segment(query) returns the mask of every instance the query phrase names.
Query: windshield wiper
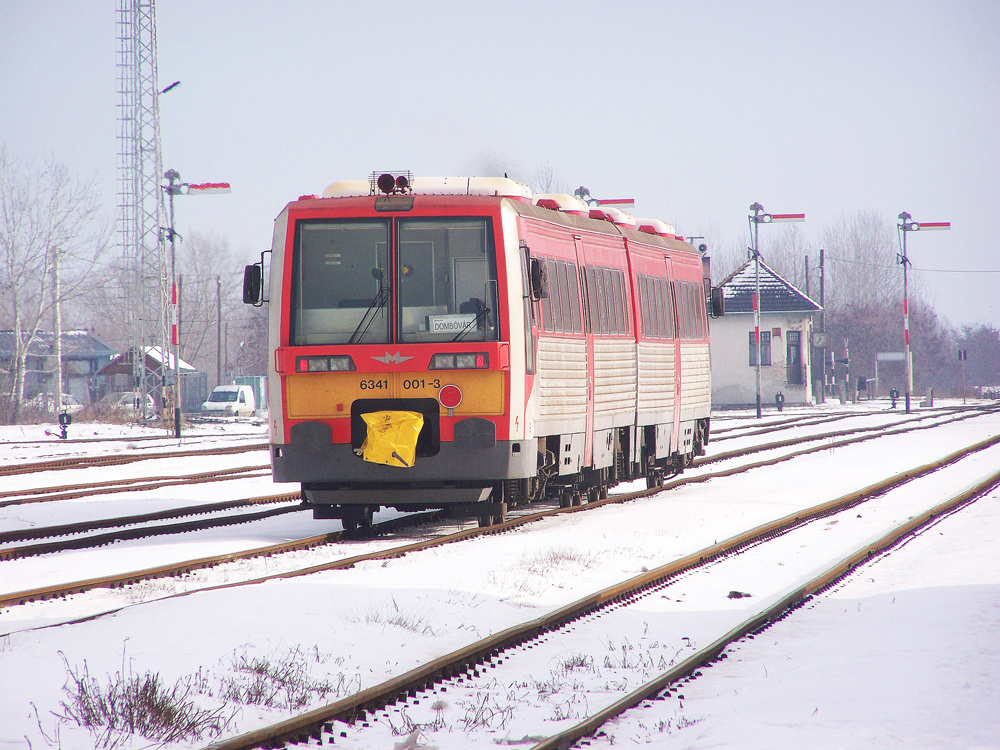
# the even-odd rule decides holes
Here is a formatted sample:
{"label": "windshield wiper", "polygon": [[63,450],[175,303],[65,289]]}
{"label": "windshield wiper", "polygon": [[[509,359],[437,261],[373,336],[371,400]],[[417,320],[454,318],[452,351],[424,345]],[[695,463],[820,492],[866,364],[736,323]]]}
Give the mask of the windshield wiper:
{"label": "windshield wiper", "polygon": [[471,321],[460,331],[456,335],[451,341],[457,341],[463,337],[472,329],[478,326],[480,319],[489,314],[492,310],[487,307],[483,307],[473,320]]}
{"label": "windshield wiper", "polygon": [[363,339],[371,325],[377,316],[377,314],[372,314],[374,310],[382,307],[388,294],[388,289],[379,287],[379,289],[347,343],[350,344],[360,343]]}

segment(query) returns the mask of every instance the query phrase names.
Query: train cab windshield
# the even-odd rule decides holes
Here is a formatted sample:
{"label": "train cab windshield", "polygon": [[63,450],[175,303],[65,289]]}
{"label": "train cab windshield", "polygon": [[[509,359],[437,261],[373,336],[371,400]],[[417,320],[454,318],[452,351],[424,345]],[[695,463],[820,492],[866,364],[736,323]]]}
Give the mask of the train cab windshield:
{"label": "train cab windshield", "polygon": [[[311,220],[298,223],[293,259],[293,280],[291,292],[291,345],[363,344],[397,342],[481,341],[498,339],[496,262],[490,220],[483,218],[398,218],[393,234],[390,220]],[[396,244],[395,252],[389,253],[393,236]],[[397,315],[389,314],[394,305]]]}
{"label": "train cab windshield", "polygon": [[401,341],[497,340],[497,280],[490,222],[485,219],[464,219],[405,219],[398,222],[398,278]]}

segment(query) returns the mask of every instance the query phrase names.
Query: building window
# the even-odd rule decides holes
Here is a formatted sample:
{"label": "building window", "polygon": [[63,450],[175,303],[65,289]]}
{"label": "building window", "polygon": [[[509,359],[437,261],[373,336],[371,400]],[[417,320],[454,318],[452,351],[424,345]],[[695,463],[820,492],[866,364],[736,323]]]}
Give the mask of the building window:
{"label": "building window", "polygon": [[[767,366],[771,365],[771,331],[760,331],[760,340],[761,366]],[[756,366],[756,345],[754,337],[754,331],[749,331],[749,366]]]}

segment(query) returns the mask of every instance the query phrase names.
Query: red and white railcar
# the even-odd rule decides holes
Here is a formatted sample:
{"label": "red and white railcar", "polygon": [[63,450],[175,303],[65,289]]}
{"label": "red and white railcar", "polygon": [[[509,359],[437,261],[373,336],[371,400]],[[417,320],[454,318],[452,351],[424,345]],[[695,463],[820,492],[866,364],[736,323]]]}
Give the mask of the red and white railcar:
{"label": "red and white railcar", "polygon": [[[705,275],[701,255],[661,221],[633,219],[615,208],[590,206],[571,196],[534,196],[526,186],[505,178],[417,178],[386,174],[368,181],[333,183],[321,197],[307,196],[289,204],[276,219],[270,264],[269,309],[271,457],[275,481],[302,483],[303,498],[320,518],[342,518],[347,528],[367,525],[380,505],[405,509],[446,508],[488,524],[501,520],[508,506],[555,495],[564,505],[599,496],[618,481],[645,477],[650,487],[682,469],[708,443],[711,393]],[[392,465],[366,460],[367,414],[418,414],[422,420],[413,459]],[[264,259],[246,270],[244,301],[261,304]]]}

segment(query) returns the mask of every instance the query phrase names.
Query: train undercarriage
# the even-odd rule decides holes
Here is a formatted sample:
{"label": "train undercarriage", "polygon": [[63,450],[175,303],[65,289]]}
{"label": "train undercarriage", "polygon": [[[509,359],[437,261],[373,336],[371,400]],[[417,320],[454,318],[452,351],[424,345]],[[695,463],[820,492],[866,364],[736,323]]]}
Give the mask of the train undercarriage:
{"label": "train undercarriage", "polygon": [[[406,481],[329,481],[321,479],[301,482],[303,503],[317,519],[340,519],[346,531],[362,531],[371,528],[374,514],[383,506],[405,511],[442,510],[452,517],[474,517],[482,527],[503,523],[510,509],[546,499],[558,501],[560,507],[569,507],[606,498],[610,488],[620,483],[645,479],[647,488],[656,488],[691,464],[696,456],[703,455],[708,440],[710,419],[705,418],[686,423],[688,435],[677,450],[657,451],[655,426],[636,428],[614,428],[608,432],[611,462],[600,468],[574,468],[566,453],[574,444],[571,436],[551,436],[534,440],[536,462],[533,475],[491,481],[472,477],[447,481],[425,476]],[[510,466],[525,474],[531,470],[523,460],[510,462]],[[517,456],[522,444],[501,447]]]}

